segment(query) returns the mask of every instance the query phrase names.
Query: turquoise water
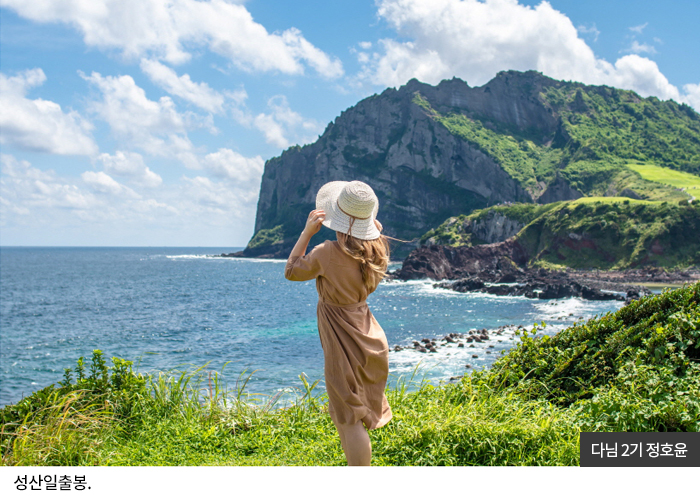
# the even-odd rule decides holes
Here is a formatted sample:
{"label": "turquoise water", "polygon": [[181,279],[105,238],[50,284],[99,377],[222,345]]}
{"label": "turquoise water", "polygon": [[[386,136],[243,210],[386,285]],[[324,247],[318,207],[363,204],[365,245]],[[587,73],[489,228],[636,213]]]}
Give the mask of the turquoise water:
{"label": "turquoise water", "polygon": [[[0,406],[14,402],[40,388],[60,380],[66,367],[73,367],[78,356],[89,357],[93,349],[101,349],[105,354],[134,360],[142,373],[207,365],[207,369],[220,370],[229,362],[222,374],[231,386],[244,370],[256,370],[246,389],[263,395],[302,385],[298,377],[303,371],[312,381],[323,377],[323,359],[315,321],[317,299],[314,282],[292,283],[283,278],[284,261],[275,260],[237,259],[210,257],[233,249],[229,248],[37,248],[4,247],[0,249]],[[621,302],[588,302],[578,299],[551,301],[460,293],[434,288],[429,281],[383,283],[367,302],[384,329],[391,347],[477,328],[494,329],[503,325],[527,325],[546,320],[549,334],[573,323],[580,315],[585,318],[620,308]],[[501,349],[511,348],[514,340],[507,331],[472,349],[447,347],[432,355],[412,351],[390,352],[390,383],[402,375],[409,376],[420,362],[419,374],[436,381],[463,374],[467,363],[475,370],[491,363]]]}

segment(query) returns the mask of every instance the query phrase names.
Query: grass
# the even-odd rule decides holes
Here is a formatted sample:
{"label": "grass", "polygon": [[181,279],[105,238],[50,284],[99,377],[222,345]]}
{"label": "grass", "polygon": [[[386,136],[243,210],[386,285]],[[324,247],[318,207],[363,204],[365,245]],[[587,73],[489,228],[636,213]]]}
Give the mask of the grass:
{"label": "grass", "polygon": [[[643,299],[610,314],[579,323],[553,337],[536,336],[536,330],[521,332],[520,343],[488,369],[465,375],[458,383],[438,385],[401,379],[395,388],[386,392],[395,417],[385,427],[371,432],[374,465],[578,465],[580,431],[700,431],[700,283],[690,286]],[[279,394],[270,398],[247,394],[244,388],[251,374],[242,373],[234,388],[224,387],[219,373],[203,368],[144,376],[132,373],[130,362],[113,358],[114,367],[107,368],[100,351],[95,351],[88,376],[82,359],[77,363],[75,383],[68,373],[59,387],[48,387],[0,411],[2,464],[10,465],[344,465],[345,460],[333,425],[328,415],[326,396],[313,394],[314,384],[301,377],[304,387],[287,406],[279,404]]]}
{"label": "grass", "polygon": [[[151,377],[135,399],[129,418],[103,405],[91,411],[95,401],[85,391],[75,390],[57,396],[56,403],[37,408],[14,428],[7,419],[12,407],[3,408],[3,465],[180,465],[240,465],[253,466],[296,465],[345,465],[345,459],[333,424],[328,414],[325,395],[300,394],[294,404],[280,408],[270,399],[247,395],[242,391],[226,392],[216,377],[212,384],[202,384],[204,371],[198,370],[192,373],[178,372]],[[372,432],[374,465],[576,465],[578,458],[578,433],[574,414],[547,402],[530,401],[512,391],[505,393],[491,387],[484,379],[477,381],[466,379],[464,383],[436,386],[405,381],[386,393],[395,415],[386,427]]]}
{"label": "grass", "polygon": [[278,225],[271,229],[263,229],[257,232],[247,245],[248,249],[254,249],[260,247],[267,247],[282,243],[284,238],[283,227],[282,225]]}
{"label": "grass", "polygon": [[661,201],[639,200],[632,199],[625,197],[614,197],[593,196],[591,197],[583,197],[573,201],[567,202],[570,206],[574,206],[584,204],[590,205],[591,204],[614,204],[637,205],[657,205],[662,203]]}
{"label": "grass", "polygon": [[529,252],[531,264],[540,265],[545,263],[579,269],[620,269],[649,266],[673,269],[700,265],[700,207],[693,205],[685,205],[620,198],[585,198],[555,206],[523,228],[515,238]]}
{"label": "grass", "polygon": [[671,186],[676,188],[688,190],[700,190],[700,177],[692,174],[650,164],[628,163],[627,168],[637,172],[643,179]]}
{"label": "grass", "polygon": [[655,200],[636,200],[624,197],[609,197],[595,196],[544,205],[516,204],[491,207],[448,219],[441,225],[423,235],[420,244],[439,244],[453,246],[461,246],[481,243],[471,234],[470,223],[475,220],[481,220],[496,212],[524,226],[515,237],[530,255],[529,264],[544,267],[556,267],[614,269],[649,266],[669,268],[683,268],[700,265],[700,206],[688,203],[685,198],[677,203]]}

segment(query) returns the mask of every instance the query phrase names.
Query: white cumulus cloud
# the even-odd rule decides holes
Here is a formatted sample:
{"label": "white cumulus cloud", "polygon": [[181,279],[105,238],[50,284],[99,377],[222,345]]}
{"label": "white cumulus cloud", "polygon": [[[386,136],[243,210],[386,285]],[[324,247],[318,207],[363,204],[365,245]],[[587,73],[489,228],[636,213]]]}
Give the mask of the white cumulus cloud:
{"label": "white cumulus cloud", "polygon": [[235,208],[238,202],[230,187],[222,183],[215,182],[204,176],[197,176],[193,178],[183,177],[184,184],[183,191],[185,195],[182,199],[182,203],[193,202],[197,205],[197,211],[202,212],[211,211],[222,214]]}
{"label": "white cumulus cloud", "polygon": [[[30,215],[39,210],[49,209],[53,211],[68,209],[79,211],[91,210],[98,203],[95,197],[89,193],[84,192],[76,185],[59,178],[52,170],[43,170],[33,167],[28,161],[17,160],[13,155],[1,154],[0,163],[2,175],[0,179],[0,196],[3,200],[3,204],[11,213],[21,215]],[[7,214],[2,219],[6,220]]]}
{"label": "white cumulus cloud", "polygon": [[235,181],[240,185],[250,185],[257,191],[264,167],[264,161],[259,155],[249,158],[229,149],[223,148],[216,152],[206,155],[202,163],[210,172],[219,177],[229,179]]}
{"label": "white cumulus cloud", "polygon": [[193,146],[186,133],[188,126],[199,125],[193,114],[189,117],[178,112],[174,103],[170,97],[165,96],[156,101],[149,100],[141,87],[137,86],[132,77],[128,75],[115,77],[107,76],[94,72],[89,76],[80,73],[84,79],[93,84],[101,91],[102,99],[92,103],[91,108],[99,117],[108,123],[114,135],[124,144],[138,148],[152,155],[178,157],[187,167],[198,168],[198,162],[193,152]]}
{"label": "white cumulus cloud", "polygon": [[264,26],[256,22],[243,4],[223,0],[0,0],[0,5],[12,9],[22,17],[38,22],[61,22],[71,25],[82,33],[86,45],[103,49],[117,49],[127,57],[153,57],[177,64],[191,59],[191,49],[204,47],[230,60],[234,65],[247,71],[276,71],[288,74],[302,74],[307,65],[324,77],[335,78],[343,74],[342,64],[338,59],[330,56],[307,41],[298,29],[290,28],[280,33],[269,33]]}
{"label": "white cumulus cloud", "polygon": [[138,199],[142,197],[135,192],[135,191],[119,183],[104,172],[85,171],[81,175],[82,180],[91,188],[96,191],[114,196],[124,196],[130,198]]}
{"label": "white cumulus cloud", "polygon": [[256,116],[253,121],[254,126],[264,134],[267,142],[281,148],[285,148],[293,144],[292,139],[298,144],[307,143],[314,139],[314,134],[318,134],[321,130],[319,123],[314,120],[306,119],[301,115],[291,109],[285,96],[277,95],[268,100],[269,113],[261,113]]}
{"label": "white cumulus cloud", "polygon": [[25,96],[31,88],[42,85],[46,79],[44,72],[38,68],[19,73],[15,76],[8,76],[0,73],[0,143],[10,145],[25,150],[64,155],[93,155],[99,149],[90,134],[93,126],[74,111],[65,112],[58,103],[42,99],[30,99]]}
{"label": "white cumulus cloud", "polygon": [[252,232],[263,160],[259,157],[247,158],[231,150],[221,149],[201,159],[210,175],[184,176],[177,182],[159,185],[145,196],[143,191],[118,182],[109,174],[139,175],[139,170],[126,165],[134,153],[119,152],[101,160],[106,166],[111,160],[116,164],[109,171],[86,171],[74,179],[63,178],[51,170],[43,170],[7,154],[0,155],[0,224],[5,239],[13,244],[97,244],[161,244],[167,240],[170,244],[185,245],[197,240],[200,244],[221,245],[233,238],[238,246],[246,243],[241,237]]}
{"label": "white cumulus cloud", "polygon": [[162,178],[148,167],[140,154],[133,152],[118,151],[113,155],[105,153],[98,156],[97,160],[102,163],[106,173],[126,178],[133,183],[145,187],[158,187],[162,182]]}
{"label": "white cumulus cloud", "polygon": [[[76,180],[62,177],[52,170],[44,170],[32,166],[29,162],[16,159],[13,155],[2,154],[0,158],[1,173],[0,180],[0,224],[5,227],[31,229],[37,235],[44,231],[54,233],[54,238],[65,231],[74,232],[80,228],[90,227],[94,230],[109,231],[112,224],[124,224],[128,227],[135,227],[180,213],[172,204],[180,201],[178,196],[163,192],[158,193],[158,197],[163,199],[146,198],[135,190],[118,182],[105,172],[85,171]],[[100,244],[94,239],[91,244]],[[90,241],[80,240],[84,244]],[[64,245],[69,241],[62,240]]]}
{"label": "white cumulus cloud", "polygon": [[[576,29],[569,18],[544,1],[534,7],[522,5],[516,0],[377,0],[378,14],[398,34],[398,39],[390,38],[379,40],[378,48],[371,52],[358,51],[358,59],[363,68],[358,77],[359,81],[377,85],[398,86],[413,78],[432,84],[457,76],[474,85],[482,85],[502,70],[537,70],[552,78],[578,81],[589,84],[605,84],[634,90],[645,96],[654,95],[660,98],[689,102],[690,97],[682,94],[661,72],[655,62],[635,54],[625,56],[612,63],[599,58],[578,34],[586,29]],[[631,30],[640,34],[646,25],[641,25]],[[638,45],[638,52],[651,48]]]}
{"label": "white cumulus cloud", "polygon": [[685,91],[684,101],[691,106],[696,110],[700,110],[700,84],[687,84],[683,86],[684,93]]}

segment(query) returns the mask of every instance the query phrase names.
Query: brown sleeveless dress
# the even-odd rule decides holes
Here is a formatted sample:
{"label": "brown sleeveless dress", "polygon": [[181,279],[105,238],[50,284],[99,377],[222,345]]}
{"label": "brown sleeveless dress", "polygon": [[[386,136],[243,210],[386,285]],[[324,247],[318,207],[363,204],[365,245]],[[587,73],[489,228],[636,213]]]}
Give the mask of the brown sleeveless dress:
{"label": "brown sleeveless dress", "polygon": [[285,268],[285,278],[294,281],[305,281],[315,278],[319,299],[317,313],[319,334],[324,354],[324,370],[331,418],[338,424],[353,424],[361,420],[369,430],[384,426],[393,416],[384,393],[388,374],[388,344],[383,330],[369,310],[358,262],[343,252],[336,241],[325,241],[303,257],[289,258]]}

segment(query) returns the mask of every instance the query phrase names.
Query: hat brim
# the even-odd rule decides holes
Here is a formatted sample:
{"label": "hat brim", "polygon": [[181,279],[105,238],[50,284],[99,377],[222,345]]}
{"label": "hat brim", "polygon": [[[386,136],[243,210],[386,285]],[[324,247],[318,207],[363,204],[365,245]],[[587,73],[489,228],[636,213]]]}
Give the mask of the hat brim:
{"label": "hat brim", "polygon": [[382,235],[374,223],[378,208],[378,202],[375,202],[375,206],[373,210],[372,216],[367,219],[355,219],[350,229],[350,217],[339,209],[338,204],[338,199],[342,190],[350,182],[342,181],[332,181],[322,186],[317,193],[316,202],[316,208],[324,211],[326,215],[322,224],[332,230],[347,234],[359,239],[368,240],[373,240],[378,238]]}

